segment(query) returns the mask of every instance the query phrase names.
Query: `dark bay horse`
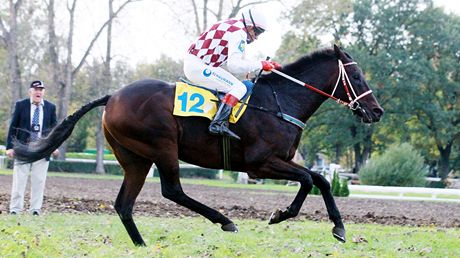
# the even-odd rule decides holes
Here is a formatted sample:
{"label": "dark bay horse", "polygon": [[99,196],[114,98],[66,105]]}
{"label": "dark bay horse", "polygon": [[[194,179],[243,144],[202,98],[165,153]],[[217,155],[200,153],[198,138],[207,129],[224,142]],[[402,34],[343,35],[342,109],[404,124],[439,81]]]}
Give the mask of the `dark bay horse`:
{"label": "dark bay horse", "polygon": [[[347,106],[366,123],[378,122],[383,114],[383,110],[371,92],[359,67],[347,53],[334,46],[334,48],[321,50],[305,56],[281,69],[282,72],[315,87],[317,91],[300,86],[294,82],[273,73],[260,77],[256,84],[247,110],[238,123],[230,126],[232,131],[241,136],[241,141],[230,141],[230,163],[233,171],[247,172],[251,178],[283,179],[300,182],[300,188],[292,203],[284,210],[277,210],[272,214],[269,224],[277,223],[297,216],[306,197],[314,184],[320,189],[330,218],[334,224],[332,232],[334,237],[341,241],[345,242],[345,230],[339,211],[331,194],[329,182],[321,175],[291,161],[299,144],[302,132],[300,124],[305,123],[328,97],[336,98],[339,103],[349,103]],[[78,120],[87,112],[97,106],[106,106],[103,121],[105,136],[119,162],[124,170],[124,179],[115,204],[116,211],[135,245],[145,245],[132,217],[133,207],[151,166],[155,164],[159,171],[162,195],[167,198],[200,214],[212,222],[221,224],[222,230],[237,232],[237,227],[229,218],[217,211],[187,196],[182,189],[179,176],[179,160],[207,168],[223,168],[221,137],[208,134],[209,119],[199,117],[177,117],[172,114],[175,86],[159,80],[140,80],[125,87],[114,93],[87,104],[61,122],[47,137],[27,146],[17,143],[14,148],[16,158],[25,162],[30,162],[47,156],[68,138]]]}

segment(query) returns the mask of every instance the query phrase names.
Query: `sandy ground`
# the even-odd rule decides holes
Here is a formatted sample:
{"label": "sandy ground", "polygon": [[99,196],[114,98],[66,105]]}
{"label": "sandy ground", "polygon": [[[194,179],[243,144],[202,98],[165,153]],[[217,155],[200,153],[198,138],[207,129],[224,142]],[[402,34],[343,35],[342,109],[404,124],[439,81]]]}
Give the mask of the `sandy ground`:
{"label": "sandy ground", "polygon": [[[417,201],[401,201],[351,198],[335,198],[345,223],[373,223],[393,225],[408,225],[413,226],[430,225],[440,227],[460,227],[460,204],[447,202]],[[48,177],[43,210],[43,214],[50,213],[115,213],[113,205],[121,184],[121,180],[106,180],[59,177]],[[232,218],[248,218],[268,220],[272,211],[278,208],[284,209],[294,200],[294,193],[274,191],[222,188],[198,185],[183,185],[184,191],[193,198],[215,209]],[[134,214],[162,217],[181,216],[200,216],[162,197],[159,183],[147,182],[140,194],[134,208]],[[308,196],[299,215],[296,219],[321,220],[328,221],[326,209],[322,198],[315,196]],[[12,179],[11,175],[0,175],[0,212],[4,214],[8,213],[8,209]]]}

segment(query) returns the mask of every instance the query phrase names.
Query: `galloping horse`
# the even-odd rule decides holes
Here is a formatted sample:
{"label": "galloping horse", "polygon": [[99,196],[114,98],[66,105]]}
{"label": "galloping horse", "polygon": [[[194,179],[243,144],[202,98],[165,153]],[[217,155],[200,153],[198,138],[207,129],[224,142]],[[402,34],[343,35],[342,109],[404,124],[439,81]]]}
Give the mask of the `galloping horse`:
{"label": "galloping horse", "polygon": [[[300,142],[302,131],[302,126],[328,97],[348,107],[366,123],[378,122],[383,114],[383,110],[370,90],[362,72],[358,66],[347,53],[334,46],[333,49],[324,49],[305,56],[294,62],[283,67],[279,72],[261,76],[255,86],[246,111],[237,124],[230,125],[232,131],[241,136],[241,141],[230,141],[231,154],[229,160],[232,170],[246,172],[253,178],[285,179],[300,182],[300,188],[292,203],[284,211],[278,210],[271,215],[269,224],[277,223],[296,216],[313,185],[320,189],[330,218],[334,224],[332,232],[334,237],[345,243],[345,230],[339,211],[331,194],[329,182],[321,175],[291,161]],[[179,160],[207,168],[223,168],[223,163],[221,137],[208,134],[209,119],[200,117],[179,117],[173,115],[173,106],[176,86],[159,80],[139,80],[111,94],[87,104],[61,122],[48,136],[27,146],[17,143],[14,147],[16,158],[25,162],[31,162],[47,156],[68,138],[78,120],[87,112],[95,107],[105,105],[103,124],[105,136],[119,162],[124,170],[124,179],[115,203],[115,209],[135,245],[145,245],[132,216],[133,207],[151,166],[155,164],[159,171],[162,195],[166,198],[198,213],[215,223],[220,223],[223,231],[238,232],[237,227],[231,220],[219,212],[191,198],[182,191],[179,175]],[[305,82],[304,87],[297,85],[300,81]],[[290,75],[284,78],[278,74]]]}

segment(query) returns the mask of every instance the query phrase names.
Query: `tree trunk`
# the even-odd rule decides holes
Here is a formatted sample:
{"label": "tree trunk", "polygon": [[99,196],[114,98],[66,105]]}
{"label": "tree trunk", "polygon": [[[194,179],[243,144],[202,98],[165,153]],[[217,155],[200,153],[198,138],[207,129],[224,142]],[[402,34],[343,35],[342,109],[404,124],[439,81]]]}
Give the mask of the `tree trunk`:
{"label": "tree trunk", "polygon": [[[83,56],[80,60],[78,64],[74,69],[72,62],[73,34],[74,28],[74,20],[76,5],[77,0],[73,0],[71,6],[68,6],[69,16],[70,14],[69,25],[69,29],[66,46],[67,50],[67,57],[65,66],[64,70],[65,76],[65,82],[62,86],[62,91],[59,92],[59,108],[58,117],[61,121],[68,115],[68,111],[73,84],[73,80],[78,73],[85,62],[92,48],[104,29],[109,23],[114,18],[123,10],[125,6],[134,0],[127,0],[121,4],[119,8],[114,12],[112,18],[108,19],[99,29],[92,39]],[[59,159],[65,159],[65,156],[67,148],[67,144],[68,143],[64,142],[59,149],[60,151]]]}
{"label": "tree trunk", "polygon": [[103,109],[99,107],[98,114],[97,128],[96,135],[96,171],[94,171],[98,174],[105,174],[105,170],[103,162],[104,160],[104,142],[105,144],[102,128],[102,119],[101,121]]}
{"label": "tree trunk", "polygon": [[444,149],[441,145],[437,145],[440,154],[440,158],[438,164],[438,176],[442,178],[440,179],[444,179],[448,176],[449,172],[450,157],[452,146],[453,141],[450,141],[446,146]]}
{"label": "tree trunk", "polygon": [[207,3],[208,5],[208,0],[203,0],[203,6],[204,4],[203,13],[203,27],[202,25],[203,31],[207,29],[208,25],[208,8]]}
{"label": "tree trunk", "polygon": [[[77,0],[73,0],[72,4],[68,8],[70,18],[69,19],[69,28],[66,45],[67,55],[66,61],[64,69],[64,78],[65,82],[62,86],[62,90],[59,91],[59,104],[58,119],[61,120],[65,119],[67,115],[70,102],[71,91],[73,83],[73,72],[72,57],[74,29],[74,19]],[[59,159],[65,159],[67,148],[67,142],[64,142],[59,148]]]}
{"label": "tree trunk", "polygon": [[[111,84],[111,56],[112,34],[112,22],[114,14],[113,9],[113,0],[108,0],[109,8],[109,22],[107,25],[107,38],[106,55],[104,64],[103,77],[103,82],[101,88],[100,86],[101,91],[105,91]],[[103,109],[98,109],[98,121],[96,135],[96,173],[101,174],[105,174],[105,171],[103,163],[104,159],[104,148],[105,144],[102,125],[102,119]]]}
{"label": "tree trunk", "polygon": [[342,149],[340,144],[336,144],[335,147],[335,156],[333,160],[333,163],[338,164],[340,163],[340,158],[342,153]]}
{"label": "tree trunk", "polygon": [[[0,15],[0,28],[2,32],[1,38],[6,46],[7,52],[7,59],[8,67],[9,79],[11,90],[11,95],[10,110],[14,109],[15,102],[20,99],[23,94],[22,90],[21,73],[19,62],[17,33],[18,31],[17,17],[19,9],[22,3],[22,0],[19,0],[14,3],[13,0],[9,0],[9,21],[6,27]],[[9,30],[6,28],[9,27]]]}
{"label": "tree trunk", "polygon": [[365,164],[370,159],[372,151],[372,137],[373,131],[371,130],[366,130],[366,135],[364,139],[363,146],[362,158],[362,162],[361,165]]}
{"label": "tree trunk", "polygon": [[353,147],[354,151],[354,166],[352,170],[353,173],[358,173],[360,168],[363,163],[363,159],[361,151],[361,144],[359,143],[355,143]]}
{"label": "tree trunk", "polygon": [[196,34],[199,35],[200,35],[202,31],[200,27],[199,17],[197,4],[196,4],[195,0],[191,0],[193,8],[195,20]]}
{"label": "tree trunk", "polygon": [[59,97],[59,93],[62,89],[63,82],[61,80],[62,76],[59,61],[58,46],[58,42],[56,34],[55,25],[55,17],[54,0],[49,0],[47,8],[48,12],[48,48],[50,61],[52,69],[51,71],[52,75],[52,83],[54,87],[58,90],[57,93]]}

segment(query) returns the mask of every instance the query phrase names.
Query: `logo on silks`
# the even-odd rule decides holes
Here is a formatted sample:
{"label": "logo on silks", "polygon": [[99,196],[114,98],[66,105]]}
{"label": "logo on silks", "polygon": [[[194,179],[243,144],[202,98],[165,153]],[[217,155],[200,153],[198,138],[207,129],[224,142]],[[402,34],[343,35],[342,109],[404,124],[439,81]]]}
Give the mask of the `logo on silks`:
{"label": "logo on silks", "polygon": [[210,69],[207,68],[203,70],[203,74],[205,77],[209,77],[211,74],[212,73]]}
{"label": "logo on silks", "polygon": [[246,51],[245,50],[245,48],[246,42],[244,40],[241,40],[238,46],[238,49],[242,52]]}

